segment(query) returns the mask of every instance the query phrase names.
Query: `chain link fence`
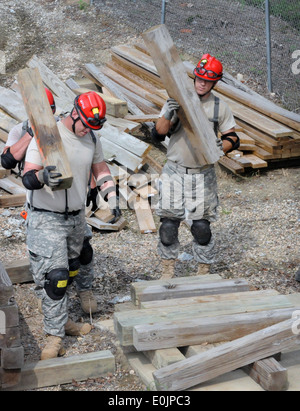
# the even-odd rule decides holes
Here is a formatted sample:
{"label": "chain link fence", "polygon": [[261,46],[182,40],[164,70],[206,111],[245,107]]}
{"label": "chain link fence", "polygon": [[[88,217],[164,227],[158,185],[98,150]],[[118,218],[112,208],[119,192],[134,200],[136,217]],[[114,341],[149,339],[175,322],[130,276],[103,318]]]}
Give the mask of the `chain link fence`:
{"label": "chain link fence", "polygon": [[175,44],[185,60],[187,54],[193,57],[195,64],[203,53],[207,52],[214,55],[221,60],[226,71],[236,77],[239,72],[248,86],[253,88],[259,93],[272,99],[287,109],[300,113],[300,0],[270,0],[269,4],[270,14],[270,62],[272,86],[271,91],[268,82],[268,68],[266,30],[265,0],[122,0],[93,0],[95,7],[103,7],[112,13],[115,17],[119,15],[123,24],[130,24],[139,35],[144,31],[164,21],[169,30]]}

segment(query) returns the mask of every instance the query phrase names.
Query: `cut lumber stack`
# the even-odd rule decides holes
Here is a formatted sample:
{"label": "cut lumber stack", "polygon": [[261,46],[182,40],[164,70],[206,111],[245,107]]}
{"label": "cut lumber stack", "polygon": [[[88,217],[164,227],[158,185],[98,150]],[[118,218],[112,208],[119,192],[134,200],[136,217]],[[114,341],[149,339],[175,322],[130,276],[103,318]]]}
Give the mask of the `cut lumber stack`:
{"label": "cut lumber stack", "polygon": [[[215,88],[215,94],[227,102],[231,108],[238,126],[237,130],[241,141],[241,145],[238,151],[220,158],[219,163],[228,169],[236,173],[242,173],[248,169],[259,169],[271,166],[285,166],[299,164],[300,156],[300,115],[286,110],[278,106],[254,92],[243,84],[233,79],[226,71],[223,78]],[[157,120],[158,114],[168,95],[147,47],[143,43],[134,45],[119,45],[111,48],[111,61],[103,67],[97,67],[93,64],[87,64],[85,73],[92,81],[105,88],[115,97],[120,96],[127,101],[129,114],[125,117],[134,121],[146,123]],[[192,79],[194,66],[189,62],[183,62],[187,73]]]}
{"label": "cut lumber stack", "polygon": [[[289,385],[287,370],[276,354],[291,351],[298,359],[298,390],[300,386],[300,350],[300,333],[295,331],[295,316],[300,306],[300,294],[281,295],[274,290],[251,291],[247,281],[243,279],[223,279],[218,275],[204,275],[192,277],[178,277],[168,280],[143,281],[131,284],[131,295],[132,307],[114,312],[114,329],[131,365],[149,388],[153,390],[178,390],[195,389],[206,390],[215,378],[231,372],[240,372],[247,381],[251,380],[253,390],[286,390]],[[229,380],[227,390],[240,390],[239,382],[230,386],[230,374],[228,374]],[[281,354],[284,359],[287,354]]]}

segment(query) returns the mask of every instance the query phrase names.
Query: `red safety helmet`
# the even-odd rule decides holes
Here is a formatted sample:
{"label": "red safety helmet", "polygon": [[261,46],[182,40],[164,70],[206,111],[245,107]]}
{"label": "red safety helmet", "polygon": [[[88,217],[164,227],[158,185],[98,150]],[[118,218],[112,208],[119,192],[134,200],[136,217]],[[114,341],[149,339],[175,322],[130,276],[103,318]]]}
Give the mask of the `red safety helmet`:
{"label": "red safety helmet", "polygon": [[51,108],[53,113],[54,114],[56,110],[55,100],[54,99],[53,95],[48,88],[45,87],[45,91]]}
{"label": "red safety helmet", "polygon": [[106,112],[106,105],[104,101],[96,92],[90,91],[91,92],[84,93],[76,97],[74,101],[74,106],[82,123],[87,127],[94,130],[98,130],[102,128],[104,123],[106,120],[105,116]]}
{"label": "red safety helmet", "polygon": [[209,54],[204,54],[201,58],[196,67],[194,70],[194,75],[202,79],[209,81],[217,81],[221,79],[223,74],[223,67],[221,62],[213,56]]}

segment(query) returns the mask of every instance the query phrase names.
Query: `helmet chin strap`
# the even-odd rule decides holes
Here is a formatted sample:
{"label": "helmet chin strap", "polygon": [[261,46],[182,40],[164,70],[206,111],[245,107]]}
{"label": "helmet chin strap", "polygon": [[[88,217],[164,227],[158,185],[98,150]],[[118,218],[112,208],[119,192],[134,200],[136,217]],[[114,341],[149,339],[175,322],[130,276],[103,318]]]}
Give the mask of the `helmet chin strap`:
{"label": "helmet chin strap", "polygon": [[74,134],[76,134],[75,131],[75,125],[78,120],[80,120],[79,116],[75,119],[73,118],[72,113],[72,111],[70,115],[70,116],[73,121],[72,128]]}

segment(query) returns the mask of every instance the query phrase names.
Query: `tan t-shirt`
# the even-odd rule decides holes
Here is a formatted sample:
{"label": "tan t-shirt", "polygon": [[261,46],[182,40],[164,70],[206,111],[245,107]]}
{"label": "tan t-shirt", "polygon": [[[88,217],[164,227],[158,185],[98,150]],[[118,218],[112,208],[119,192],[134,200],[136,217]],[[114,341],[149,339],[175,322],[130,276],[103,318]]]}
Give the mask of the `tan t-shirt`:
{"label": "tan t-shirt", "polygon": [[[89,133],[83,137],[77,137],[64,126],[62,122],[58,122],[57,124],[66,154],[69,160],[73,178],[72,186],[67,190],[69,211],[79,210],[84,207],[86,199],[88,181],[92,164],[101,163],[104,159],[100,138],[96,138],[96,145],[93,141]],[[65,190],[61,190],[53,191],[45,185],[42,189],[33,191],[32,205],[37,208],[45,209],[58,212],[64,212],[66,204],[65,194]],[[41,166],[43,165],[41,158],[35,139],[33,138],[27,150],[25,161]],[[31,190],[27,190],[27,201],[31,203]]]}
{"label": "tan t-shirt", "polygon": [[[179,128],[170,138],[167,151],[167,158],[172,161],[182,166],[187,167],[195,168],[200,166],[198,161],[192,150],[191,145],[183,127],[181,125]],[[223,133],[232,128],[236,127],[235,121],[229,106],[225,102],[220,99],[219,106],[218,126],[218,130]],[[202,104],[203,109],[209,120],[213,129],[215,124],[213,123],[215,102],[213,92]],[[161,111],[160,116],[162,116],[166,110],[166,106],[165,104]]]}

